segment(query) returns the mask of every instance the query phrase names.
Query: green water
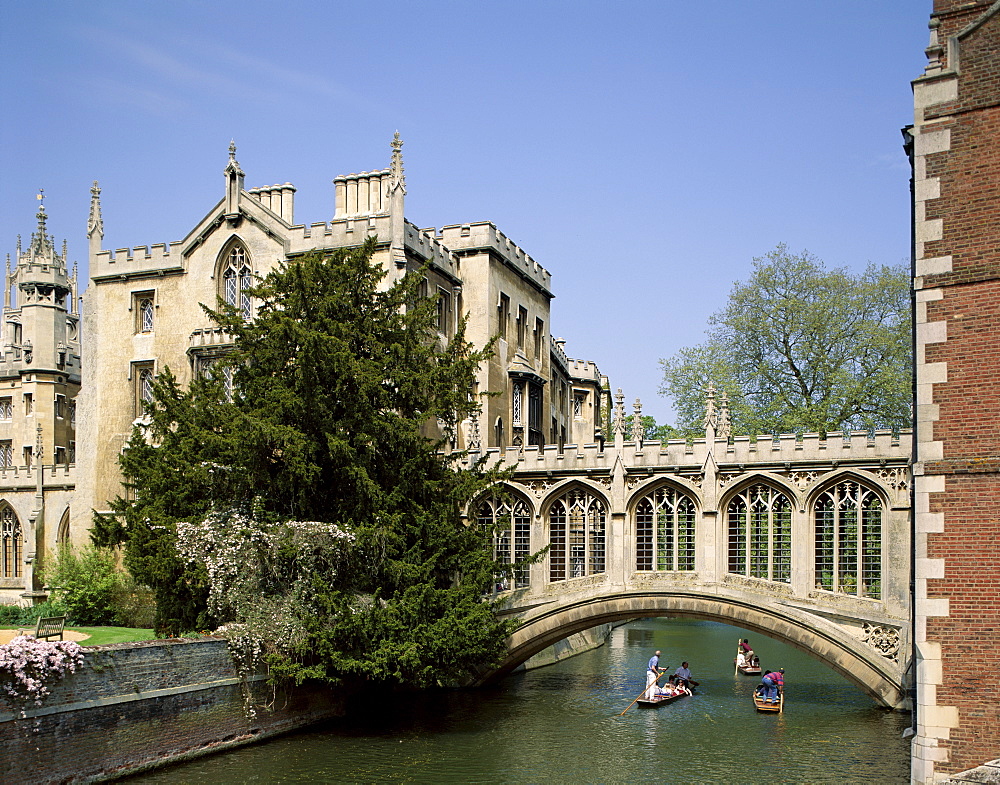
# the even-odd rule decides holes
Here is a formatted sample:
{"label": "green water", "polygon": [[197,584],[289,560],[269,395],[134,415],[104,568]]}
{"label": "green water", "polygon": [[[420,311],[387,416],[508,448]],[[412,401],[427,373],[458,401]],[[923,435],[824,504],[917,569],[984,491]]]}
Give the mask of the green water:
{"label": "green water", "polygon": [[[658,619],[635,622],[615,630],[606,646],[552,666],[511,676],[491,690],[411,696],[369,708],[363,715],[129,780],[146,783],[566,783],[908,783],[909,742],[901,738],[910,716],[878,709],[868,697],[807,655],[776,642],[733,627],[706,622]],[[662,649],[661,664],[674,668],[687,659],[700,688],[694,696],[652,709],[634,707],[618,715],[643,688],[645,664],[655,649]],[[757,713],[750,700],[757,677],[734,676],[732,661],[739,637],[749,637],[766,668],[786,668],[786,703],[783,715]]]}

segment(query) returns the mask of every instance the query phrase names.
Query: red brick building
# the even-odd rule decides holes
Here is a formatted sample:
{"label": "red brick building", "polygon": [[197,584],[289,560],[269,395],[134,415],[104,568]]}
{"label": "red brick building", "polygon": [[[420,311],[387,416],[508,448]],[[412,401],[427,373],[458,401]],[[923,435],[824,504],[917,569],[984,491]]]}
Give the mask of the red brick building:
{"label": "red brick building", "polygon": [[931,783],[1000,757],[1000,8],[993,0],[934,0],[927,70],[913,82],[915,113],[912,135],[916,333],[915,563],[914,636],[917,654],[917,733],[914,739],[913,782]]}

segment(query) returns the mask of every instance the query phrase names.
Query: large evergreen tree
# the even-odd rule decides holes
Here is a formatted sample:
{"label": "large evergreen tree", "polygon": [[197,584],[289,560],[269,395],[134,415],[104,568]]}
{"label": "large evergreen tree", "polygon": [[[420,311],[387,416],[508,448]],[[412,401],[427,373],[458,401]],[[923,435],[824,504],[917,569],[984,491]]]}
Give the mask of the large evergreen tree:
{"label": "large evergreen tree", "polygon": [[416,275],[383,290],[384,269],[372,262],[373,241],[361,248],[305,255],[280,265],[250,292],[260,307],[252,322],[222,303],[206,312],[233,338],[233,352],[184,390],[167,368],[157,378],[145,428],[136,430],[120,460],[129,493],[113,502],[114,515],[97,517],[95,541],[123,545],[128,569],[156,591],[160,623],[167,629],[190,629],[225,622],[259,640],[276,668],[295,677],[401,679],[418,685],[459,680],[498,660],[509,628],[483,599],[496,573],[512,569],[493,561],[489,530],[462,524],[461,506],[499,477],[479,465],[461,466],[462,455],[443,449],[458,422],[478,406],[469,396],[476,367],[492,348],[476,352],[464,339],[464,323],[445,346],[435,331],[435,302],[417,295]]}

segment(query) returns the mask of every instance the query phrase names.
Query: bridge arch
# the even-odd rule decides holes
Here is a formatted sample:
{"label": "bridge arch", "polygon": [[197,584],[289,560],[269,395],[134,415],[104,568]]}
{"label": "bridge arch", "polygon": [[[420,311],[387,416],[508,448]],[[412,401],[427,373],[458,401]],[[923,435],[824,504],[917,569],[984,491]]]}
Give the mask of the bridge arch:
{"label": "bridge arch", "polygon": [[794,607],[781,605],[762,608],[760,604],[739,598],[682,591],[626,591],[569,602],[553,608],[528,611],[521,626],[509,638],[507,656],[495,671],[482,675],[478,684],[489,683],[508,673],[535,654],[572,634],[606,623],[658,616],[714,621],[740,627],[793,646],[826,665],[862,690],[882,706],[893,709],[904,708],[906,696],[899,665],[886,659],[865,643],[818,617],[798,611]]}

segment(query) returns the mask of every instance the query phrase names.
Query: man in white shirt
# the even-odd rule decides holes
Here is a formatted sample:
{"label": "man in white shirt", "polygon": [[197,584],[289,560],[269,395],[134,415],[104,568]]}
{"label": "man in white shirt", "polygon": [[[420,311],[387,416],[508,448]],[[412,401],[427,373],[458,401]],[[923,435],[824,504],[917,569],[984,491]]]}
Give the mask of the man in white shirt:
{"label": "man in white shirt", "polygon": [[688,668],[689,663],[685,661],[674,673],[674,681],[679,684],[681,684],[685,687],[689,686],[690,677],[691,673],[689,667]]}

